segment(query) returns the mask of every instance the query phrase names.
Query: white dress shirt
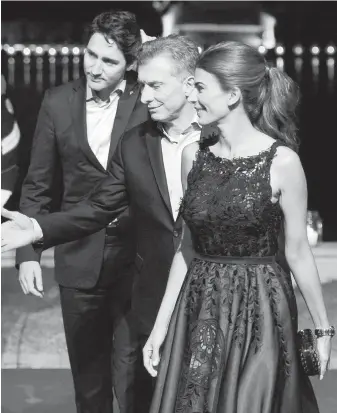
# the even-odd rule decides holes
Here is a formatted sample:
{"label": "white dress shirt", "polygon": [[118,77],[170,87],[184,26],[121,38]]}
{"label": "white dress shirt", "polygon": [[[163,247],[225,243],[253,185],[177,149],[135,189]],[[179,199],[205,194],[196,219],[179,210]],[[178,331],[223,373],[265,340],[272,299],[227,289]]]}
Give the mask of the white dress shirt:
{"label": "white dress shirt", "polygon": [[191,143],[198,141],[200,140],[201,126],[197,123],[197,116],[188,128],[181,133],[178,138],[169,137],[163,125],[159,124],[159,127],[163,135],[161,142],[163,160],[171,205],[172,212],[175,220],[177,218],[180,204],[183,193],[181,174],[182,153],[184,148]]}
{"label": "white dress shirt", "polygon": [[94,95],[91,89],[87,85],[86,106],[86,119],[88,143],[92,151],[102,166],[103,166],[106,170],[110,146],[111,134],[116,114],[119,98],[125,90],[126,82],[124,79],[112,92],[107,101],[103,101]]}

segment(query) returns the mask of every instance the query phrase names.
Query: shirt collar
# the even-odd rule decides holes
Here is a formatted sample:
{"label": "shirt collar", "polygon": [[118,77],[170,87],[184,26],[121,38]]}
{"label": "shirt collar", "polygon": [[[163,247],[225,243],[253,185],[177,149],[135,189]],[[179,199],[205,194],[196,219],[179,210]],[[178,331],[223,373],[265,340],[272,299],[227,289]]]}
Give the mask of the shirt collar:
{"label": "shirt collar", "polygon": [[109,104],[111,100],[111,98],[114,94],[118,94],[120,96],[124,93],[126,86],[126,81],[124,78],[110,94],[108,100],[104,102],[100,100],[92,89],[86,83],[86,102],[94,101],[95,102],[99,104]]}
{"label": "shirt collar", "polygon": [[[201,131],[202,128],[198,121],[199,118],[197,114],[195,113],[194,117],[191,123],[181,134],[181,135],[185,135],[190,132],[195,131]],[[164,138],[165,137],[169,142],[173,143],[177,143],[180,141],[178,140],[173,138],[167,133],[163,124],[159,122],[158,121],[157,127],[158,125],[158,129],[162,132]]]}

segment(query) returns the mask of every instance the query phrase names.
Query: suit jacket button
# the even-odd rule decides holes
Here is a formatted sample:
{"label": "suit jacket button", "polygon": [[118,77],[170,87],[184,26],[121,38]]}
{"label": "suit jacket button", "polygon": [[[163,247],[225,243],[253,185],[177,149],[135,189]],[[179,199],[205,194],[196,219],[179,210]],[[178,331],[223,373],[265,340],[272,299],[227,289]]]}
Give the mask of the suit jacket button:
{"label": "suit jacket button", "polygon": [[173,233],[174,237],[178,237],[179,236],[179,232],[176,230],[174,230]]}

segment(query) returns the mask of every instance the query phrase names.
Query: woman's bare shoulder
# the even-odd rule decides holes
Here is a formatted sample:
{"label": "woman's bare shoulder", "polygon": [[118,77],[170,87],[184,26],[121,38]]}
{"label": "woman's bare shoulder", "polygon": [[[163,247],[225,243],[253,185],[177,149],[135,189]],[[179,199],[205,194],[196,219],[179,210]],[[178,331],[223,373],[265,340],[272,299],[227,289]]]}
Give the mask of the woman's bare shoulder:
{"label": "woman's bare shoulder", "polygon": [[300,191],[301,188],[306,186],[306,180],[305,175],[300,158],[296,152],[288,147],[284,146],[279,146],[276,151],[276,154],[273,160],[272,169],[272,173],[274,173],[277,178],[281,190],[294,191]]}
{"label": "woman's bare shoulder", "polygon": [[300,158],[296,152],[290,148],[286,146],[278,146],[276,150],[276,155],[274,159],[274,164],[279,168],[284,170],[288,168],[297,167],[299,167],[301,164]]}

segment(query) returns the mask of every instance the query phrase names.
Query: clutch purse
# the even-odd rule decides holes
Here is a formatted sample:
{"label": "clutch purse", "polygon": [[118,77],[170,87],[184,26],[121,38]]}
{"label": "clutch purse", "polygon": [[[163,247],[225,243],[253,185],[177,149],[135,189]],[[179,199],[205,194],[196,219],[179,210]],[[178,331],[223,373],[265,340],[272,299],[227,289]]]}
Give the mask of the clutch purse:
{"label": "clutch purse", "polygon": [[297,332],[299,354],[302,367],[306,375],[311,376],[320,375],[320,361],[317,349],[317,341],[316,336],[311,329],[304,329]]}

